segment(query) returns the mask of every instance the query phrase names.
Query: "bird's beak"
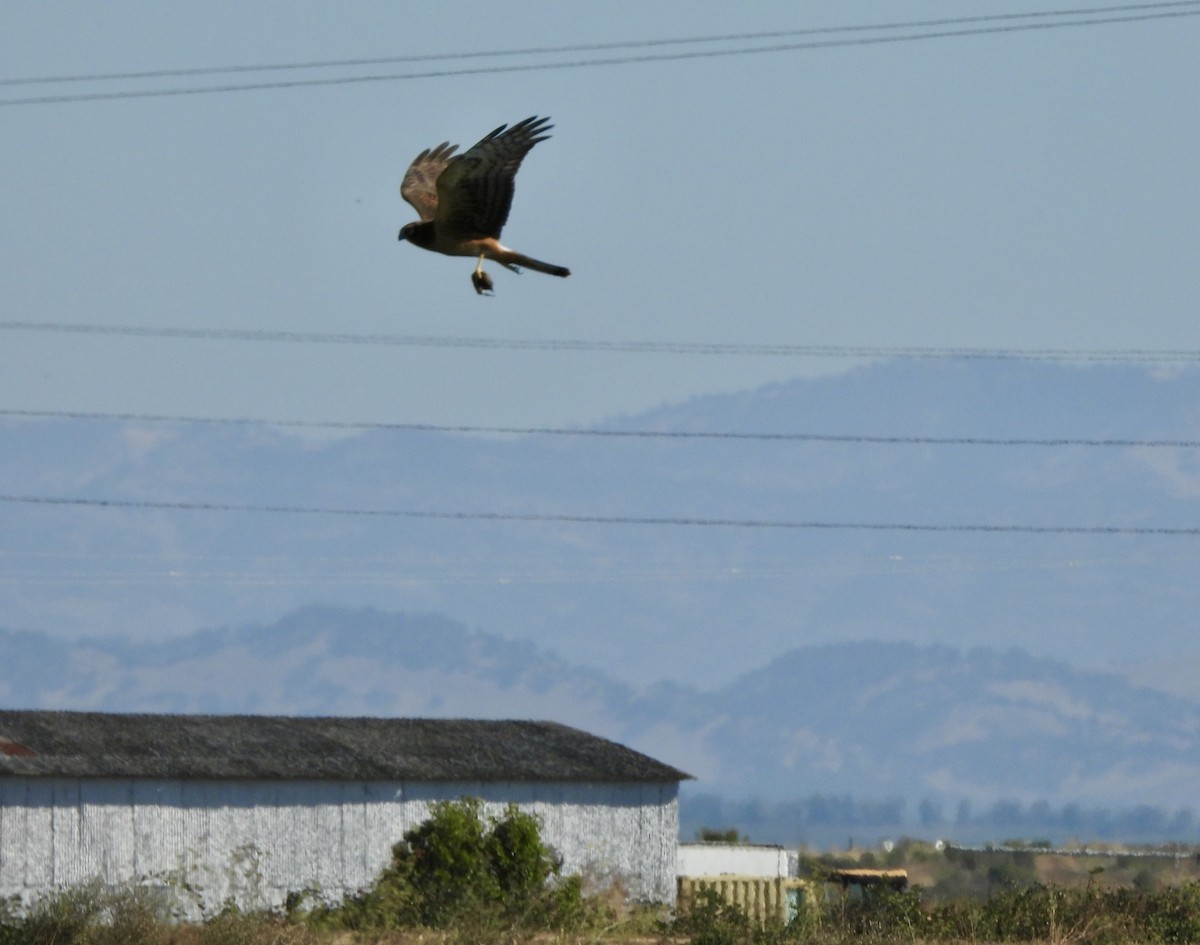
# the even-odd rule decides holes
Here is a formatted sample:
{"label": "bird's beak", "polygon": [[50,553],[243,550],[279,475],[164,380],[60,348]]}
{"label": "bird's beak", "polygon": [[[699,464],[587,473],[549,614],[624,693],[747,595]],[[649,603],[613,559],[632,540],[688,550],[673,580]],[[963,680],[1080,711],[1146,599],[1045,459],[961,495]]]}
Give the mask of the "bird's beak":
{"label": "bird's beak", "polygon": [[398,236],[398,240],[400,241],[404,241],[405,239],[405,234],[403,230],[400,230]]}

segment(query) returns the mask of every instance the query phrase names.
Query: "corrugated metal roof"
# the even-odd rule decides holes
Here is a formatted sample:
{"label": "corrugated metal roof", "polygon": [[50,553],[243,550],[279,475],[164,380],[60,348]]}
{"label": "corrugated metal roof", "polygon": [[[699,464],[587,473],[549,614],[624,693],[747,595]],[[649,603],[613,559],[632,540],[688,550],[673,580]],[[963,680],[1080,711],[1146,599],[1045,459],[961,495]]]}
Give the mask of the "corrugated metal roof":
{"label": "corrugated metal roof", "polygon": [[209,779],[638,782],[667,782],[687,779],[691,776],[622,745],[567,726],[545,721],[137,714],[19,710],[0,710],[0,776]]}

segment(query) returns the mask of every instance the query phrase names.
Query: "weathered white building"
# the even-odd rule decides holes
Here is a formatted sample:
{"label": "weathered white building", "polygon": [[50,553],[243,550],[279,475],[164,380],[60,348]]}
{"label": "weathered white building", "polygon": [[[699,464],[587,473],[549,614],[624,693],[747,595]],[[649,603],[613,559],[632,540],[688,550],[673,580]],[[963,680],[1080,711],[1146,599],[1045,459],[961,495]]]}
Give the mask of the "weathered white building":
{"label": "weathered white building", "polygon": [[541,819],[543,837],[562,858],[565,873],[619,877],[631,896],[666,902],[674,900],[679,783],[689,775],[618,744],[559,724],[525,721],[146,715],[0,710],[0,898],[17,895],[27,902],[43,893],[91,881],[114,886],[136,881],[176,891],[189,911],[210,911],[231,899],[243,907],[278,906],[289,892],[315,886],[329,900],[367,886],[390,861],[391,846],[428,815],[430,803],[470,796],[483,799],[485,813],[499,814],[511,801]]}

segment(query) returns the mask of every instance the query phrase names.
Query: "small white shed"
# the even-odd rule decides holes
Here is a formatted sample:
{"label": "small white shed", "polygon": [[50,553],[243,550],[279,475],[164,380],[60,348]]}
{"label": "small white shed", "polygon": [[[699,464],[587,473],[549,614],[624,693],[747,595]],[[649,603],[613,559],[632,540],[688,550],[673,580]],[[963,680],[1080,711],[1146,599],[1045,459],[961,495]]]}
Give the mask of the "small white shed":
{"label": "small white shed", "polygon": [[619,877],[632,897],[674,902],[679,782],[689,775],[616,743],[555,723],[530,721],[150,715],[0,710],[0,899],[15,895],[26,901],[46,892],[91,881],[113,886],[136,882],[189,891],[188,912],[211,911],[230,899],[245,908],[281,905],[288,892],[314,886],[331,901],[369,885],[390,859],[391,846],[427,816],[432,802],[478,796],[487,814],[499,814],[509,802],[541,818],[544,839],[563,858],[564,872]]}
{"label": "small white shed", "polygon": [[677,872],[680,877],[698,878],[731,875],[743,877],[766,878],[788,877],[789,873],[788,852],[782,847],[777,845],[718,843],[679,843],[677,855]]}

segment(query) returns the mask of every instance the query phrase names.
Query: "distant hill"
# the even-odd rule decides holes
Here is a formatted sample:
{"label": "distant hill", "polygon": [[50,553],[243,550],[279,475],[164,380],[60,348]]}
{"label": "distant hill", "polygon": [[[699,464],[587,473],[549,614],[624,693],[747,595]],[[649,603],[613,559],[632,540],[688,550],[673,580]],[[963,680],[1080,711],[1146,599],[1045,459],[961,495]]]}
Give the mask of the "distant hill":
{"label": "distant hill", "polygon": [[1115,675],[1078,671],[1061,662],[1031,657],[1024,651],[861,642],[796,649],[716,693],[709,743],[720,746],[725,781],[736,779],[737,793],[752,793],[760,771],[772,769],[779,794],[790,779],[805,784],[831,782],[851,794],[955,797],[991,801],[1003,798],[1099,803],[1191,805],[1200,764],[1200,705],[1131,685]]}
{"label": "distant hill", "polygon": [[672,684],[638,686],[572,663],[523,641],[511,641],[432,615],[391,614],[369,609],[309,607],[271,624],[200,632],[149,645],[118,637],[64,642],[39,633],[0,631],[0,706],[150,711],[545,718],[572,724],[631,745],[697,776],[689,792],[783,800],[818,794],[904,798],[912,815],[923,798],[951,808],[964,799],[980,807],[1005,799],[1112,806],[1146,804],[1172,809],[1193,804],[1200,767],[1200,705],[1134,686],[1115,676],[1084,672],[1021,652],[866,642],[798,647],[722,687],[706,690]]}
{"label": "distant hill", "polygon": [[[844,374],[701,398],[601,425],[667,433],[791,433],[839,436],[840,441],[686,437],[476,436],[432,431],[371,430],[326,440],[247,423],[200,424],[68,419],[0,421],[0,559],[0,622],[62,638],[114,636],[155,643],[202,627],[264,623],[310,603],[441,615],[641,686],[664,679],[714,690],[800,646],[865,640],[1021,650],[1085,667],[1196,666],[1195,614],[1200,610],[1200,537],[1009,532],[1007,526],[1200,527],[1200,469],[1195,448],[1086,446],[1081,440],[1200,440],[1200,373],[1108,365],[1081,367],[1014,361],[878,363]],[[12,497],[165,503],[164,509],[13,502]],[[980,439],[1065,438],[1075,445],[981,445]],[[742,526],[635,524],[638,518],[741,521]],[[1175,693],[1200,697],[1200,675],[1163,679]],[[471,518],[475,513],[542,517],[534,522]],[[572,522],[559,517],[612,517],[625,523]],[[934,444],[930,438],[964,438],[971,443]],[[960,525],[994,527],[997,531],[955,531]]]}

